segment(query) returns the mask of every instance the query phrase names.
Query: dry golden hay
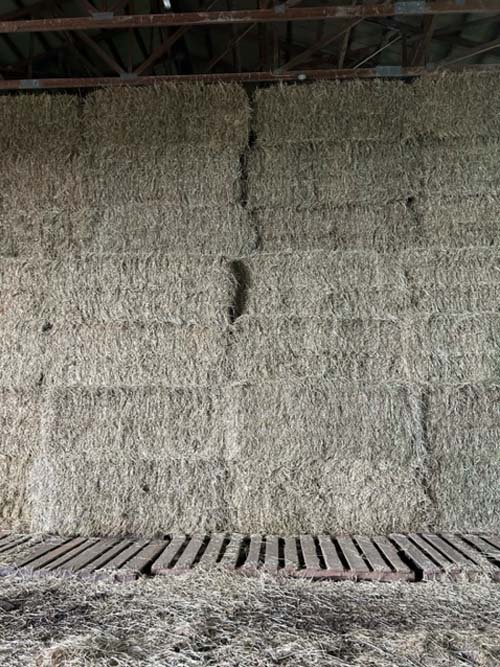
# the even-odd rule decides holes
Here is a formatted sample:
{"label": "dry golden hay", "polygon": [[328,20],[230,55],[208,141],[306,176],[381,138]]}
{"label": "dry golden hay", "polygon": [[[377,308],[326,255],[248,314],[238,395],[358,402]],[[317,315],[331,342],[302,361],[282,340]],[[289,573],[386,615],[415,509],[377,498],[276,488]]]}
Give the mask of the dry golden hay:
{"label": "dry golden hay", "polygon": [[45,319],[50,323],[56,320],[107,322],[167,322],[178,323],[223,324],[228,321],[234,290],[234,280],[228,262],[218,257],[191,255],[157,253],[124,253],[69,255],[53,260],[0,258],[0,311],[8,320]]}
{"label": "dry golden hay", "polygon": [[233,492],[231,497],[232,523],[240,531],[292,534],[300,532],[386,532],[421,528],[433,522],[433,509],[425,487],[429,456],[420,438],[415,437],[420,417],[419,402],[410,389],[401,385],[373,385],[314,379],[294,382],[278,381],[240,387],[234,394],[232,432],[228,437]]}
{"label": "dry golden hay", "polygon": [[500,587],[491,582],[403,584],[380,585],[358,582],[324,582],[266,576],[244,577],[221,571],[209,572],[199,571],[188,576],[148,578],[122,584],[82,581],[74,577],[5,578],[2,582],[2,599],[6,604],[0,608],[0,652],[12,667],[131,667],[135,665],[182,667],[207,664],[228,667],[295,667],[331,667],[335,664],[352,667],[464,666],[499,667],[500,637],[498,630],[498,609],[500,605]]}
{"label": "dry golden hay", "polygon": [[31,508],[27,488],[33,458],[38,455],[40,428],[40,412],[41,395],[39,390],[21,390],[12,388],[0,387],[0,528],[12,530],[26,530],[29,526]]}
{"label": "dry golden hay", "polygon": [[333,143],[322,143],[286,144],[278,148],[265,146],[254,149],[250,154],[248,171],[249,205],[255,207],[310,209],[320,207],[372,204],[381,205],[398,200],[404,200],[415,193],[419,186],[416,171],[416,161],[420,148],[413,144],[339,142]]}
{"label": "dry golden hay", "polygon": [[374,250],[388,252],[414,246],[419,244],[420,229],[415,214],[404,202],[396,202],[380,206],[356,205],[349,206],[316,208],[303,210],[290,207],[276,208],[256,208],[252,213],[257,227],[262,250],[266,252],[289,250],[341,249],[346,250]]}
{"label": "dry golden hay", "polygon": [[228,378],[227,355],[227,331],[224,327],[162,323],[73,324],[61,321],[45,334],[46,346],[44,360],[45,381],[51,386],[68,387],[160,386],[181,387],[202,386],[226,382]]}
{"label": "dry golden hay", "polygon": [[224,461],[225,401],[223,391],[216,387],[208,389],[136,388],[50,390],[44,410],[41,451],[34,464],[30,491],[34,509],[31,530],[66,533],[91,534],[153,534],[175,530],[183,532],[219,530],[228,526],[227,508],[228,481]]}
{"label": "dry golden hay", "polygon": [[345,140],[366,141],[384,140],[392,142],[406,138],[410,129],[408,124],[413,114],[413,89],[402,82],[377,80],[369,82],[354,81],[344,82],[320,82],[305,86],[301,85],[292,86],[278,85],[255,91],[255,113],[253,126],[259,145],[278,145],[284,143],[328,142]]}
{"label": "dry golden hay", "polygon": [[219,83],[207,85],[197,83],[183,84],[170,83],[153,87],[139,88],[102,89],[90,94],[85,100],[83,113],[85,141],[90,150],[101,151],[124,147],[133,151],[140,148],[153,149],[167,145],[190,145],[204,149],[209,146],[216,148],[231,147],[234,153],[241,151],[247,143],[249,126],[250,110],[249,100],[243,88],[236,84]]}
{"label": "dry golden hay", "polygon": [[467,531],[481,530],[498,532],[500,527],[500,386],[496,382],[486,384],[432,387],[429,392],[427,400],[427,431],[431,456],[431,489],[438,510],[437,525],[440,529]]}

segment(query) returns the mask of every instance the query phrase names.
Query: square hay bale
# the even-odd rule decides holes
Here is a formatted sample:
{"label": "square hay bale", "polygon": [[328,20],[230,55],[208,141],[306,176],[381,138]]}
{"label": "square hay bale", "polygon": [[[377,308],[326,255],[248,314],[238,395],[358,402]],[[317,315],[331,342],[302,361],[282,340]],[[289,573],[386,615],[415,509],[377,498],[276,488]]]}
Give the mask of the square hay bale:
{"label": "square hay bale", "polygon": [[341,381],[362,381],[379,383],[406,380],[402,324],[395,320],[380,319],[303,318],[297,317],[276,318],[243,316],[235,322],[230,339],[231,343],[229,350],[231,365],[235,380],[245,382],[255,382],[278,379],[289,380],[313,377]]}
{"label": "square hay bale", "polygon": [[373,385],[335,382],[315,379],[296,382],[274,382],[240,387],[235,398],[233,432],[229,440],[230,466],[233,490],[230,502],[236,530],[273,533],[322,532],[361,532],[372,533],[423,528],[432,520],[432,508],[424,486],[429,458],[420,438],[419,405],[408,388],[401,385]]}
{"label": "square hay bale", "polygon": [[304,252],[265,253],[244,259],[250,281],[246,306],[246,314],[273,317],[291,316],[321,318],[328,317],[380,317],[397,315],[410,307],[410,293],[405,275],[397,255],[385,255],[374,252],[348,251],[317,251]]}
{"label": "square hay bale", "polygon": [[420,245],[444,247],[480,246],[500,246],[500,198],[489,196],[455,197],[447,196],[445,197],[432,197],[418,200],[415,210],[421,234]]}
{"label": "square hay bale", "polygon": [[406,323],[406,351],[405,356],[408,374],[412,381],[451,384],[475,383],[494,380],[500,376],[500,314],[485,313],[477,314],[435,315],[411,318]]}
{"label": "square hay bale", "polygon": [[154,252],[215,254],[231,256],[237,256],[251,251],[256,245],[256,231],[245,209],[238,205],[215,208],[202,207],[184,208],[180,209],[156,204],[147,205],[131,203],[118,206],[105,206],[81,209],[71,217],[71,246],[77,252],[81,251],[111,253],[120,252]]}
{"label": "square hay bale", "polygon": [[86,97],[83,111],[84,129],[87,146],[96,151],[125,147],[132,152],[142,148],[153,149],[167,145],[190,145],[204,149],[208,146],[216,148],[231,147],[235,155],[243,149],[248,139],[250,108],[248,97],[243,87],[236,84],[217,83],[208,85],[196,83],[168,83],[153,87],[143,88],[135,87],[99,90]]}
{"label": "square hay bale", "polygon": [[373,250],[387,252],[418,245],[419,231],[416,217],[403,201],[380,206],[354,205],[350,206],[317,208],[304,210],[289,207],[279,208],[258,208],[252,213],[257,226],[262,250],[266,252],[277,252],[283,250],[314,250],[318,249]]}
{"label": "square hay bale", "polygon": [[4,322],[19,322],[34,319],[41,319],[49,315],[48,295],[50,291],[50,285],[52,265],[50,261],[42,258],[20,258],[0,257],[0,319]]}
{"label": "square hay bale", "polygon": [[437,77],[418,77],[412,85],[414,103],[416,111],[411,116],[418,134],[441,138],[500,137],[500,117],[498,111],[500,107],[500,78],[497,73],[480,72],[444,73]]}
{"label": "square hay bale", "polygon": [[205,147],[186,145],[173,145],[159,144],[156,148],[111,146],[108,151],[90,152],[79,157],[80,187],[79,196],[74,202],[81,207],[120,206],[124,204],[161,205],[167,207],[220,207],[238,204],[241,197],[240,168],[240,156],[234,149]]}
{"label": "square hay bale", "polygon": [[277,147],[258,147],[251,152],[248,166],[249,192],[249,205],[253,207],[267,207],[271,208],[288,207],[309,209],[324,206],[340,206],[352,204],[370,204],[381,205],[406,198],[414,193],[418,184],[414,178],[416,149],[414,145],[398,143],[361,143],[351,142],[288,144]]}
{"label": "square hay bale", "polygon": [[42,208],[30,210],[15,209],[7,207],[0,210],[0,257],[17,257],[21,258],[36,257],[44,258],[66,253],[71,250],[71,220],[72,212],[66,209],[48,208]]}
{"label": "square hay bale", "polygon": [[41,396],[39,391],[23,390],[1,387],[0,392],[0,528],[10,530],[26,530],[29,526],[31,509],[27,493],[28,482],[33,458],[37,455],[40,439],[40,403]]}
{"label": "square hay bale", "polygon": [[234,289],[234,281],[228,262],[218,257],[189,255],[166,255],[162,253],[86,254],[81,256],[62,258],[53,263],[50,299],[51,310],[68,319],[102,322],[154,322],[222,324],[228,320]]}
{"label": "square hay bale", "polygon": [[408,121],[412,118],[413,98],[413,88],[400,81],[375,80],[371,81],[339,81],[319,82],[308,85],[278,85],[256,90],[254,128],[259,146],[278,145],[285,143],[327,142],[344,140],[367,141],[396,141],[408,136]]}
{"label": "square hay bale", "polygon": [[482,530],[496,532],[500,531],[500,385],[492,384],[435,387],[430,390],[428,400],[427,430],[431,455],[431,487],[438,508],[437,526],[443,530],[478,531]]}
{"label": "square hay bale", "polygon": [[412,306],[415,311],[432,313],[437,312],[453,313],[476,312],[498,312],[500,308],[500,254],[496,249],[480,248],[461,248],[457,249],[434,249],[402,252],[401,259],[412,295]]}
{"label": "square hay bale", "polygon": [[418,191],[427,197],[442,196],[465,197],[477,195],[486,196],[500,196],[500,174],[498,168],[500,160],[500,138],[477,138],[469,137],[461,139],[426,140],[422,142],[418,150],[418,155],[415,165],[415,178],[421,182]]}
{"label": "square hay bale", "polygon": [[2,186],[1,197],[3,204],[11,210],[20,208],[35,210],[45,203],[51,205],[55,202],[64,202],[73,198],[76,184],[74,156],[79,147],[81,139],[81,129],[79,115],[79,101],[75,95],[16,95],[0,96],[0,182]]}
{"label": "square hay bale", "polygon": [[61,387],[167,386],[176,387],[186,387],[222,383],[228,379],[227,354],[227,330],[221,326],[181,325],[160,322],[144,324],[140,323],[78,324],[57,322],[53,329],[46,334],[45,379],[49,385]]}
{"label": "square hay bale", "polygon": [[44,321],[25,321],[13,322],[8,320],[0,319],[0,387],[33,388],[40,387],[45,378],[46,370],[46,339],[44,333]]}
{"label": "square hay bale", "polygon": [[88,534],[151,534],[170,531],[219,530],[226,522],[226,473],[222,459],[224,452],[225,410],[224,392],[220,389],[169,389],[157,388],[86,389],[70,389],[52,390],[47,400],[42,427],[42,450],[35,463],[30,494],[35,508],[31,530]]}

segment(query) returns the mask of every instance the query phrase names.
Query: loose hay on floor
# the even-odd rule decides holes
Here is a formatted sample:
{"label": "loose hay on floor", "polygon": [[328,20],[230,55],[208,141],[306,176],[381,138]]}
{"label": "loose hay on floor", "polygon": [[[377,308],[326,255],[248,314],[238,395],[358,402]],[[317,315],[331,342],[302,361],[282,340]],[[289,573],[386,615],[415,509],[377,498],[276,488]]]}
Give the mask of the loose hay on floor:
{"label": "loose hay on floor", "polygon": [[414,161],[417,153],[415,146],[408,144],[338,142],[310,144],[289,144],[278,147],[257,147],[250,155],[248,173],[249,205],[253,207],[281,207],[310,208],[324,206],[340,206],[352,204],[371,204],[380,205],[405,199],[414,194],[417,186]]}
{"label": "loose hay on floor", "polygon": [[421,528],[433,521],[433,511],[424,487],[429,462],[418,424],[421,406],[409,387],[398,385],[376,386],[314,379],[296,382],[271,382],[239,387],[234,393],[232,433],[228,433],[228,449],[233,491],[230,502],[235,530],[245,532],[295,534],[302,532],[354,532],[383,533]]}
{"label": "loose hay on floor", "polygon": [[52,390],[46,400],[42,430],[42,447],[33,467],[31,492],[34,508],[32,531],[89,534],[153,534],[170,530],[184,532],[219,530],[227,526],[227,475],[223,460],[225,444],[224,393],[219,388],[182,390],[154,388]]}
{"label": "loose hay on floor", "polygon": [[40,424],[40,392],[36,390],[25,390],[0,388],[0,528],[12,530],[25,530],[29,527],[30,515],[30,505],[27,490],[28,480],[33,459],[38,455]]}
{"label": "loose hay on floor", "polygon": [[449,530],[482,530],[498,532],[500,527],[500,387],[497,383],[486,384],[437,387],[431,389],[428,396],[427,428],[431,458],[431,486],[437,507],[437,524],[439,528]]}
{"label": "loose hay on floor", "polygon": [[419,230],[416,217],[403,201],[382,206],[350,206],[308,209],[282,208],[256,208],[253,214],[259,233],[262,250],[266,252],[289,250],[339,249],[352,250],[375,250],[387,252],[417,245],[419,241]]}
{"label": "loose hay on floor", "polygon": [[0,608],[0,655],[11,667],[67,667],[74,665],[89,667],[131,667],[136,665],[184,667],[207,664],[228,667],[270,667],[279,664],[285,667],[409,667],[417,664],[421,667],[465,667],[498,667],[500,660],[499,622],[500,587],[487,583],[467,584],[384,585],[298,581],[293,579],[249,578],[219,573],[210,575],[200,572],[195,575],[148,580],[119,585],[82,582],[75,579],[42,578],[31,580],[8,578],[3,581]]}

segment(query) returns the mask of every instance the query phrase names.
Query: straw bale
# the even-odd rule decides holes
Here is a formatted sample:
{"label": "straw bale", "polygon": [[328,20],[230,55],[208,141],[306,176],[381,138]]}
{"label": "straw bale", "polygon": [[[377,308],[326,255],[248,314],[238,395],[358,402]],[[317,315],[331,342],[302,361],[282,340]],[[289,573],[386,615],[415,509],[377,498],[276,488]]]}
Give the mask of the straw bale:
{"label": "straw bale", "polygon": [[35,387],[40,385],[44,379],[45,371],[46,339],[43,331],[45,323],[41,321],[24,321],[16,322],[0,319],[0,387]]}
{"label": "straw bale", "polygon": [[161,386],[184,387],[221,383],[227,380],[228,374],[226,351],[226,331],[223,327],[192,325],[181,326],[167,323],[74,324],[60,321],[46,335],[48,339],[45,361],[46,380],[50,385],[62,387],[78,386],[103,387],[126,386]]}
{"label": "straw bale", "polygon": [[418,244],[419,232],[416,217],[403,201],[380,206],[357,205],[337,207],[306,209],[284,208],[258,208],[252,213],[257,226],[262,250],[268,252],[287,250],[302,250],[331,249],[392,251],[414,246]]}
{"label": "straw bale", "polygon": [[273,317],[292,316],[305,317],[357,317],[382,316],[398,314],[410,307],[410,294],[404,272],[397,255],[352,251],[316,251],[306,252],[265,253],[244,259],[250,278],[246,314]]}
{"label": "straw bale", "polygon": [[229,440],[230,469],[233,481],[231,502],[236,530],[286,534],[302,532],[384,532],[422,528],[432,520],[432,509],[423,484],[428,464],[426,451],[418,436],[419,407],[410,390],[401,385],[372,385],[335,382],[315,379],[296,382],[273,382],[241,387],[235,397],[233,433]]}
{"label": "straw bale", "polygon": [[413,89],[400,81],[375,80],[370,82],[352,81],[341,82],[337,81],[319,82],[307,86],[299,85],[291,86],[279,85],[256,90],[254,128],[260,146],[279,145],[283,143],[327,142],[344,140],[367,141],[397,141],[407,136],[408,125],[413,109]]}
{"label": "straw bale", "polygon": [[3,322],[18,322],[27,320],[44,318],[48,311],[48,299],[50,275],[52,269],[50,261],[38,258],[32,259],[0,257],[0,315]]}
{"label": "straw bale", "polygon": [[500,605],[500,587],[491,582],[404,584],[378,585],[360,582],[325,582],[265,575],[244,578],[225,571],[198,571],[187,576],[147,578],[122,584],[82,581],[75,577],[9,577],[2,580],[2,596],[6,609],[0,609],[0,652],[8,658],[9,667],[83,667],[131,667],[135,665],[182,667],[207,664],[228,667],[294,667],[330,667],[334,665],[354,667],[461,667],[468,664],[480,667],[498,667],[500,636],[498,632],[498,609]]}
{"label": "straw bale", "polygon": [[0,528],[12,530],[27,530],[30,519],[30,505],[27,492],[28,482],[33,459],[38,454],[40,423],[40,393],[35,390],[22,390],[0,387]]}
{"label": "straw bale", "polygon": [[418,184],[414,177],[416,150],[415,146],[408,144],[338,142],[334,143],[323,143],[287,144],[280,147],[258,147],[251,152],[248,166],[249,192],[249,205],[253,207],[271,207],[314,208],[324,206],[341,206],[351,204],[381,204],[404,199],[413,194]]}
{"label": "straw bale", "polygon": [[500,385],[492,384],[435,387],[429,392],[427,428],[431,458],[431,485],[438,511],[437,523],[439,528],[447,530],[474,531],[481,530],[499,532],[500,526]]}
{"label": "straw bale", "polygon": [[231,365],[236,380],[256,382],[281,378],[287,380],[310,377],[334,379],[340,381],[356,381],[379,382],[404,381],[405,374],[403,329],[398,321],[389,319],[295,318],[264,318],[244,316],[236,321],[232,331],[230,351]]}

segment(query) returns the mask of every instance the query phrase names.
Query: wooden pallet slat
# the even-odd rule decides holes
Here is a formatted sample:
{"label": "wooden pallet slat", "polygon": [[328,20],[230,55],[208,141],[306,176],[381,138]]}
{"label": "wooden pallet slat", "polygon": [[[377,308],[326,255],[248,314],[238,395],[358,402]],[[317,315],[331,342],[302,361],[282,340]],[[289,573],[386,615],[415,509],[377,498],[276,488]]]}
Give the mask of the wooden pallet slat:
{"label": "wooden pallet slat", "polygon": [[235,534],[231,536],[229,543],[226,546],[224,553],[220,561],[220,565],[225,568],[232,570],[236,569],[237,563],[242,550],[243,544],[244,536],[240,534]]}
{"label": "wooden pallet slat", "polygon": [[40,571],[52,572],[55,570],[62,571],[62,566],[65,565],[68,560],[72,559],[93,546],[98,540],[97,538],[85,539],[80,545],[78,545],[68,552],[59,556],[56,560],[50,562],[42,568],[39,567]]}
{"label": "wooden pallet slat", "polygon": [[191,535],[189,541],[179,558],[173,567],[174,571],[178,573],[191,569],[193,564],[204,544],[205,538],[203,535]]}
{"label": "wooden pallet slat", "polygon": [[470,560],[466,555],[458,550],[452,545],[444,540],[441,536],[427,533],[423,533],[422,536],[425,540],[441,552],[450,560],[464,571],[475,567],[475,562]]}
{"label": "wooden pallet slat", "polygon": [[403,554],[417,567],[423,579],[433,579],[441,577],[443,574],[441,567],[427,556],[427,554],[410,541],[406,535],[394,533],[390,535],[390,537],[398,547]]}
{"label": "wooden pallet slat", "polygon": [[63,564],[60,569],[65,572],[76,572],[86,567],[88,568],[96,558],[106,552],[118,542],[120,538],[105,538],[97,540],[92,546],[75,555]]}
{"label": "wooden pallet slat", "polygon": [[305,566],[305,570],[299,573],[305,575],[315,572],[319,574],[322,569],[320,561],[318,556],[314,539],[312,535],[299,535],[299,542],[302,553]]}
{"label": "wooden pallet slat", "polygon": [[360,578],[366,578],[370,573],[370,569],[358,550],[351,536],[340,536],[335,539],[349,567],[349,569],[353,577]]}
{"label": "wooden pallet slat", "polygon": [[51,563],[66,555],[86,542],[86,538],[79,537],[69,540],[42,554],[38,557],[30,561],[25,567],[27,571],[32,572],[46,569],[49,565]]}
{"label": "wooden pallet slat", "polygon": [[22,568],[28,566],[31,562],[52,551],[58,547],[65,544],[70,540],[61,538],[52,539],[52,540],[34,544],[27,554],[17,563],[17,567]]}
{"label": "wooden pallet slat", "polygon": [[[133,544],[131,540],[119,540],[115,545],[111,547],[100,556],[80,569],[77,574],[84,577],[91,576],[101,570],[105,570],[111,562],[123,552],[131,547]],[[100,577],[96,575],[98,579]]]}
{"label": "wooden pallet slat", "polygon": [[376,580],[390,580],[394,579],[392,569],[384,559],[372,540],[369,537],[360,535],[355,535],[354,540],[361,551],[371,570],[371,574],[369,573],[365,575],[368,578]]}
{"label": "wooden pallet slat", "polygon": [[265,551],[263,567],[264,571],[273,574],[277,574],[279,567],[279,536],[271,535],[265,537]]}
{"label": "wooden pallet slat", "polygon": [[459,535],[448,533],[444,533],[440,536],[458,551],[464,554],[467,558],[470,561],[482,570],[487,571],[491,569],[491,565],[487,558],[484,556],[476,549],[469,544]]}
{"label": "wooden pallet slat", "polygon": [[389,563],[394,573],[394,580],[401,580],[410,581],[415,579],[415,573],[401,558],[396,548],[386,536],[375,536],[371,538]]}
{"label": "wooden pallet slat", "polygon": [[318,535],[318,543],[322,553],[326,568],[323,575],[336,578],[345,578],[349,575],[340,557],[330,535]]}
{"label": "wooden pallet slat", "polygon": [[199,566],[206,568],[212,567],[217,564],[226,535],[222,533],[223,534],[211,534],[207,546],[203,553],[199,562]]}
{"label": "wooden pallet slat", "polygon": [[0,544],[0,554],[6,553],[16,549],[23,544],[27,542],[31,539],[29,535],[25,535],[23,536],[13,536],[4,540]]}
{"label": "wooden pallet slat", "polygon": [[185,535],[175,535],[168,544],[159,556],[155,560],[152,564],[151,569],[152,574],[156,574],[161,575],[166,574],[170,571],[172,563],[179,552],[186,542],[186,538]]}
{"label": "wooden pallet slat", "polygon": [[110,577],[112,572],[119,570],[140,551],[149,544],[150,540],[145,539],[143,540],[136,540],[123,550],[120,550],[114,557],[109,560],[101,567],[93,570],[95,574],[96,578],[106,578]]}
{"label": "wooden pallet slat", "polygon": [[297,548],[297,541],[295,537],[284,537],[284,570],[289,573],[293,573],[299,569],[299,560]]}
{"label": "wooden pallet slat", "polygon": [[244,561],[241,566],[242,571],[255,572],[260,566],[260,557],[262,545],[262,535],[252,534],[249,539],[247,553]]}
{"label": "wooden pallet slat", "polygon": [[155,540],[144,546],[131,558],[122,564],[116,576],[121,581],[131,580],[137,578],[137,576],[145,572],[148,568],[158,557],[165,548],[166,544],[164,540]]}

